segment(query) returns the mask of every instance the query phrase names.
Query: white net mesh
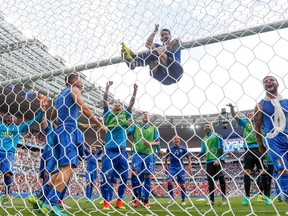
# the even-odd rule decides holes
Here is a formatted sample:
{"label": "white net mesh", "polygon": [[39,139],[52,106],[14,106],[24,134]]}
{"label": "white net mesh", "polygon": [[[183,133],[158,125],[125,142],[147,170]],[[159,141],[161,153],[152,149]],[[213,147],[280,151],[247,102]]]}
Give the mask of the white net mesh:
{"label": "white net mesh", "polygon": [[[142,121],[142,111],[149,111],[151,124],[158,130],[161,150],[157,157],[149,192],[150,206],[133,208],[133,197],[132,174],[133,166],[131,149],[133,137],[127,143],[128,157],[122,158],[129,168],[127,183],[123,174],[127,170],[112,169],[117,175],[112,177],[111,184],[114,189],[112,200],[116,201],[118,197],[118,187],[124,184],[125,192],[122,200],[126,209],[115,208],[115,203],[110,206],[110,210],[103,210],[101,190],[101,184],[107,180],[106,171],[101,175],[103,156],[100,157],[96,176],[87,182],[85,177],[89,154],[83,157],[68,183],[63,184],[69,187],[63,199],[70,208],[66,207],[63,212],[70,215],[122,214],[183,215],[248,215],[283,214],[287,208],[284,203],[278,203],[273,179],[271,190],[271,204],[264,211],[265,201],[257,196],[261,190],[261,175],[254,166],[250,174],[252,202],[242,206],[245,189],[244,184],[245,178],[243,172],[245,168],[242,129],[224,108],[227,103],[235,104],[242,117],[264,97],[262,79],[269,73],[275,74],[280,84],[279,92],[286,97],[287,69],[287,1],[281,1],[197,1],[100,1],[96,2],[82,1],[34,1],[22,2],[10,0],[1,2],[0,27],[0,59],[1,93],[0,110],[4,124],[4,117],[7,113],[16,116],[18,125],[34,118],[40,110],[38,96],[43,93],[50,101],[54,100],[65,87],[64,76],[71,72],[80,72],[84,86],[82,93],[83,99],[89,108],[100,120],[104,122],[103,107],[103,99],[107,81],[114,80],[108,95],[110,108],[120,100],[128,107],[133,91],[134,82],[138,84],[138,90],[130,121],[139,125]],[[3,193],[0,215],[36,215],[38,210],[32,209],[31,202],[36,209],[35,200],[27,198],[42,186],[42,181],[39,177],[40,158],[45,145],[47,135],[39,122],[25,129],[16,145],[14,163],[10,165],[14,175],[8,175],[5,163],[15,152],[3,145],[5,137],[9,136],[8,129],[1,124],[1,144],[0,149],[3,189]],[[154,29],[155,24],[171,30],[172,38],[179,38],[181,42],[181,64],[184,70],[183,78],[175,84],[166,86],[150,76],[148,66],[130,70],[120,56],[122,40],[136,53],[146,51],[145,42]],[[219,200],[223,192],[218,179],[212,179],[216,198],[214,204],[205,205],[211,194],[208,189],[206,160],[210,151],[199,157],[201,143],[204,137],[203,127],[207,121],[212,123],[214,130],[223,137],[226,162],[221,168],[226,182],[226,200]],[[190,161],[184,160],[186,206],[181,201],[181,184],[175,184],[179,179],[173,174],[173,189],[175,200],[172,204],[167,204],[172,197],[167,184],[168,176],[165,170],[165,153],[167,149],[173,150],[172,139],[176,133],[181,137],[181,145],[189,150],[192,160],[192,175],[186,165]],[[97,128],[82,128],[86,146],[101,145],[96,136]],[[90,181],[95,178],[91,201],[86,202],[87,195],[86,186]],[[80,123],[93,123],[93,119],[80,114]],[[145,192],[145,182],[139,174],[137,178]],[[9,197],[5,196],[6,186],[11,184]],[[123,154],[116,153],[112,158],[107,158],[110,162]],[[161,43],[158,31],[154,41]],[[52,108],[46,112],[49,118]],[[52,158],[60,159],[53,153]],[[102,131],[102,138],[105,142],[105,136]],[[226,205],[218,204],[227,201]],[[56,184],[56,189],[62,188]]]}

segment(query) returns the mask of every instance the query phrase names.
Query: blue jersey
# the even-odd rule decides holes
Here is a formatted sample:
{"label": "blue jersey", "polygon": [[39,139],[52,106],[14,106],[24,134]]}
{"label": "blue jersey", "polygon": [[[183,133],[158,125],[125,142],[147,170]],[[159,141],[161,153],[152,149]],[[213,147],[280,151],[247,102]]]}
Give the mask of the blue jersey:
{"label": "blue jersey", "polygon": [[93,153],[86,149],[84,151],[87,157],[87,165],[86,170],[89,171],[96,171],[97,165],[97,161],[99,157],[102,153],[102,150],[97,150],[95,154],[91,154]]}
{"label": "blue jersey", "polygon": [[58,119],[58,127],[63,127],[64,125],[67,126],[76,127],[77,125],[78,114],[79,110],[77,105],[74,101],[70,94],[72,90],[70,87],[63,90],[56,99],[55,102],[55,107],[57,111]]}
{"label": "blue jersey", "polygon": [[185,157],[189,158],[189,154],[187,150],[188,149],[182,146],[180,146],[174,147],[176,146],[171,146],[169,150],[169,147],[166,152],[166,157],[170,157],[170,168],[174,167],[177,168],[182,168],[184,165],[183,161],[184,157]]}
{"label": "blue jersey", "polygon": [[[270,133],[274,131],[274,116],[275,112],[274,111],[274,107],[271,102],[272,101],[261,100],[260,103],[262,105],[263,109],[262,121],[263,129],[264,134]],[[280,101],[280,103],[281,106],[283,111],[286,118],[286,125],[284,131],[285,134],[288,134],[288,100],[287,99]]]}
{"label": "blue jersey", "polygon": [[[106,133],[105,146],[106,149],[118,149],[120,146],[120,149],[126,149],[127,133],[126,135],[127,126],[116,126],[118,127],[113,127],[111,130],[108,126],[109,131]],[[103,116],[104,116],[105,126],[108,116],[108,115],[112,114],[108,107],[104,107]],[[126,111],[125,109],[126,114],[126,118],[127,120],[131,118],[131,111],[127,109]]]}
{"label": "blue jersey", "polygon": [[[178,49],[177,50],[173,52],[173,54],[175,61],[177,61],[180,65],[181,61],[181,51],[182,50]],[[154,44],[156,48],[160,47],[164,46],[163,45],[155,43],[156,44]],[[168,51],[166,51],[170,53],[172,52]]]}
{"label": "blue jersey", "polygon": [[34,119],[22,124],[18,125],[18,126],[15,124],[14,123],[8,126],[7,124],[1,123],[0,124],[0,151],[5,151],[15,153],[17,146],[19,140],[22,133],[28,130],[28,128],[32,127],[36,122],[41,120],[43,118],[44,114],[42,112],[38,114]]}

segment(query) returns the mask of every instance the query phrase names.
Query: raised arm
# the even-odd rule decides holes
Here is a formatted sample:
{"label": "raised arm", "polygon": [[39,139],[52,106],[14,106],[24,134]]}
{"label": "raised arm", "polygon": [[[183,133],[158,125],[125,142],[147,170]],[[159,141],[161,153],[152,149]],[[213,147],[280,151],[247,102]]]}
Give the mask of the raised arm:
{"label": "raised arm", "polygon": [[261,129],[262,127],[262,112],[263,108],[261,104],[257,104],[254,110],[254,128],[256,136],[257,141],[259,146],[259,150],[261,155],[265,153],[266,151],[266,149],[264,145],[263,145]]}
{"label": "raised arm", "polygon": [[40,106],[41,112],[33,119],[20,125],[19,124],[19,129],[20,133],[21,133],[28,130],[28,128],[32,127],[36,122],[40,122],[42,119],[49,105],[49,101],[45,98],[46,99],[40,100]]}
{"label": "raised arm", "polygon": [[113,81],[108,81],[106,84],[106,88],[104,93],[103,102],[103,107],[107,107],[108,105],[108,99],[109,89],[112,84],[113,86]]}
{"label": "raised arm", "polygon": [[107,130],[107,129],[97,118],[88,107],[84,102],[84,101],[81,94],[80,89],[76,87],[73,87],[71,92],[70,94],[74,101],[78,106],[81,110],[84,115],[91,121],[95,123],[97,126],[98,127],[102,129],[102,130],[106,132]]}
{"label": "raised arm", "polygon": [[145,46],[149,49],[151,49],[155,48],[154,44],[154,40],[155,36],[157,33],[159,29],[159,24],[155,24],[155,28],[154,30],[147,39],[146,42]]}
{"label": "raised arm", "polygon": [[48,127],[49,126],[46,115],[47,115],[46,112],[41,123],[42,128],[44,129]]}
{"label": "raised arm", "polygon": [[128,110],[130,110],[131,111],[134,105],[136,96],[137,95],[138,85],[136,84],[134,84],[133,88],[134,88],[132,97],[131,98],[128,108]]}
{"label": "raised arm", "polygon": [[234,107],[236,106],[232,105],[232,103],[230,103],[225,106],[228,106],[230,108],[230,112],[233,118],[237,121],[241,120],[240,119],[236,114]]}

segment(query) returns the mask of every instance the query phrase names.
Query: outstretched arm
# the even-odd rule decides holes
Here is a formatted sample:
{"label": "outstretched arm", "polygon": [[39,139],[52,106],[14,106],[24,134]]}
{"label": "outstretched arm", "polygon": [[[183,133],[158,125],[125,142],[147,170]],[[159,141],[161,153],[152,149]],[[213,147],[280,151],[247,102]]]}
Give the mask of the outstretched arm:
{"label": "outstretched arm", "polygon": [[134,84],[133,88],[134,86],[134,89],[133,94],[130,101],[128,108],[129,111],[131,111],[134,105],[136,96],[137,95],[138,85],[136,84]]}
{"label": "outstretched arm", "polygon": [[266,151],[266,149],[263,143],[262,138],[261,128],[262,126],[262,112],[263,108],[261,104],[257,104],[254,111],[255,115],[254,116],[254,128],[256,135],[257,141],[259,146],[259,150],[261,155],[265,153]]}
{"label": "outstretched arm", "polygon": [[106,89],[104,93],[103,102],[103,107],[108,107],[108,99],[109,89],[112,84],[113,86],[113,81],[108,81],[106,85]]}
{"label": "outstretched arm", "polygon": [[88,107],[84,102],[84,101],[81,94],[80,89],[76,87],[73,87],[71,92],[70,94],[74,101],[82,111],[83,114],[91,121],[92,121],[100,128],[104,131],[105,131],[106,133],[107,129],[97,118]]}
{"label": "outstretched arm", "polygon": [[146,41],[146,42],[145,46],[150,49],[156,48],[154,46],[154,42],[153,44],[155,36],[159,29],[159,24],[155,24],[155,28],[153,32],[151,34]]}
{"label": "outstretched arm", "polygon": [[231,104],[233,103],[230,103],[225,106],[231,107],[230,108],[230,112],[233,118],[237,121],[241,120],[240,119],[236,114],[234,107],[236,107]]}
{"label": "outstretched arm", "polygon": [[19,124],[19,129],[20,133],[21,133],[28,130],[28,128],[32,127],[35,123],[41,121],[49,105],[49,103],[48,99],[44,98],[43,100],[40,100],[40,104],[41,112],[33,119],[20,125]]}

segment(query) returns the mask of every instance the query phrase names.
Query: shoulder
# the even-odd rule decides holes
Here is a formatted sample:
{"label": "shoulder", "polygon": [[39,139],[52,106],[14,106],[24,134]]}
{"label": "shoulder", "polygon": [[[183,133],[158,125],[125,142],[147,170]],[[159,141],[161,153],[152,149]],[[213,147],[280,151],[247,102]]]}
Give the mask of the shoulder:
{"label": "shoulder", "polygon": [[80,89],[76,87],[72,87],[71,90],[70,94],[71,93],[78,94],[82,94],[81,93]]}

